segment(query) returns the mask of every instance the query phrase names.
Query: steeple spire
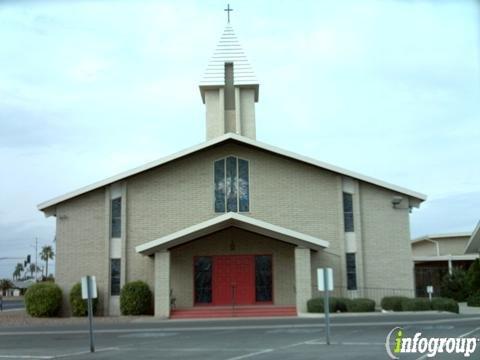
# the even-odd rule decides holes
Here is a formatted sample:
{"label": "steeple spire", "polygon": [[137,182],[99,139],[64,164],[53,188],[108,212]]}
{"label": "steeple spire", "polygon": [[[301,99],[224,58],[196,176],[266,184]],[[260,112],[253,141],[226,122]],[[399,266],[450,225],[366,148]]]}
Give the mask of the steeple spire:
{"label": "steeple spire", "polygon": [[215,51],[209,62],[200,84],[200,90],[203,102],[206,106],[206,112],[207,140],[221,135],[228,132],[232,132],[255,139],[255,102],[258,102],[259,90],[259,83],[247,58],[237,38],[231,25],[227,24],[219,41]]}

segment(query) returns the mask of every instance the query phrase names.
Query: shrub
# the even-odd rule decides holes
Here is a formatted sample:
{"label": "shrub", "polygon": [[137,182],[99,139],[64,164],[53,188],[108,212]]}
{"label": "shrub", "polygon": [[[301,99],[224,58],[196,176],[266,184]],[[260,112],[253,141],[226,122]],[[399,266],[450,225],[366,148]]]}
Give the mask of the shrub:
{"label": "shrub", "polygon": [[[82,299],[81,283],[76,283],[72,288],[70,292],[70,296],[69,298],[71,307],[72,315],[75,316],[87,316],[88,312],[87,300]],[[93,299],[92,301],[93,313],[95,314],[97,309],[98,299]]]}
{"label": "shrub", "polygon": [[480,292],[480,259],[476,259],[470,266],[466,274],[466,282],[470,295]]}
{"label": "shrub", "polygon": [[475,293],[468,297],[467,301],[467,305],[469,306],[476,307],[480,307],[480,291],[478,291]]}
{"label": "shrub", "polygon": [[335,311],[336,312],[347,312],[348,310],[349,303],[351,302],[351,299],[347,298],[339,297],[335,297],[336,302]]}
{"label": "shrub", "polygon": [[432,310],[442,311],[446,311],[450,312],[457,313],[459,312],[459,308],[458,304],[455,300],[451,299],[438,297],[439,298],[432,298],[431,305]]}
{"label": "shrub", "polygon": [[61,308],[62,298],[62,291],[56,284],[49,282],[35,284],[29,287],[25,295],[25,300],[26,310],[29,315],[36,317],[50,317],[57,316]]}
{"label": "shrub", "polygon": [[402,310],[405,311],[422,311],[431,310],[431,304],[429,299],[427,298],[407,298],[402,301]]}
{"label": "shrub", "polygon": [[142,281],[136,281],[125,284],[121,291],[120,296],[120,310],[123,315],[141,315],[149,313],[151,309],[152,299],[152,293],[146,283]]}
{"label": "shrub", "polygon": [[348,302],[347,306],[348,312],[374,312],[375,310],[375,301],[367,298],[356,298],[358,299],[353,299]]}
{"label": "shrub", "polygon": [[[347,305],[351,300],[347,298],[329,297],[329,309],[331,313],[336,312],[347,312]],[[313,313],[324,313],[324,297],[311,298],[313,299],[308,300],[307,305],[307,311]]]}
{"label": "shrub", "polygon": [[409,298],[402,296],[387,296],[381,299],[381,308],[385,310],[402,311],[402,301]]}
{"label": "shrub", "polygon": [[454,268],[451,274],[447,274],[444,276],[440,285],[440,293],[442,297],[449,298],[453,299],[459,302],[465,301],[469,294],[469,290],[467,284],[467,278],[466,273],[463,269]]}

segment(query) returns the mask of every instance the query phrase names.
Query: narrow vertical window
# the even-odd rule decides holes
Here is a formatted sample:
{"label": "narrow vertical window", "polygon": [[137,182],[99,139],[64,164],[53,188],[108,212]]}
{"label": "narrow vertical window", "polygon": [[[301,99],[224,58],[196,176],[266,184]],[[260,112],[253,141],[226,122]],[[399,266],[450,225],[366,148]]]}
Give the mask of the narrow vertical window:
{"label": "narrow vertical window", "polygon": [[227,157],[226,162],[226,188],[227,208],[227,212],[237,212],[237,185],[238,187],[237,180],[237,162],[235,157]]}
{"label": "narrow vertical window", "polygon": [[255,256],[255,284],[256,302],[271,302],[273,297],[272,294],[272,257],[269,255],[262,255],[260,256]]}
{"label": "narrow vertical window", "polygon": [[111,294],[113,296],[120,295],[120,278],[121,264],[121,260],[119,259],[111,259],[110,262],[110,268]]}
{"label": "narrow vertical window", "polygon": [[347,277],[347,289],[350,290],[357,290],[357,286],[356,267],[356,260],[355,253],[347,253],[346,255]]}
{"label": "narrow vertical window", "polygon": [[238,164],[239,178],[238,183],[239,191],[238,189],[239,195],[239,212],[249,212],[249,174],[248,161],[242,159],[238,159]]}
{"label": "narrow vertical window", "polygon": [[353,206],[353,201],[352,194],[343,192],[343,200],[344,222],[344,231],[347,232],[353,232],[354,230]]}
{"label": "narrow vertical window", "polygon": [[249,204],[249,161],[230,156],[226,158],[214,162],[214,206],[215,212],[246,212],[250,211]]}
{"label": "narrow vertical window", "polygon": [[214,174],[215,208],[215,212],[225,212],[225,160],[224,159],[215,161],[214,170]]}
{"label": "narrow vertical window", "polygon": [[196,257],[194,261],[194,279],[195,299],[195,303],[212,303],[212,257],[201,256],[203,257]]}
{"label": "narrow vertical window", "polygon": [[111,237],[114,238],[120,238],[121,236],[121,197],[117,198],[116,198],[111,201]]}

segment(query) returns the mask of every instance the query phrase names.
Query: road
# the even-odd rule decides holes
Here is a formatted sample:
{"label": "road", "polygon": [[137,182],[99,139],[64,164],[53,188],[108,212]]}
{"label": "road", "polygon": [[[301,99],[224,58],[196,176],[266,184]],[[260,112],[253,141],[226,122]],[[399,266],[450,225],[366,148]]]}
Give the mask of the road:
{"label": "road", "polygon": [[[134,323],[104,324],[95,326],[95,340],[97,352],[93,355],[88,352],[89,344],[88,340],[87,323],[80,325],[9,327],[0,328],[0,359],[52,359],[56,358],[89,359],[173,359],[250,360],[345,359],[388,359],[385,346],[386,335],[396,326],[401,326],[407,335],[412,336],[417,332],[421,332],[423,337],[480,337],[480,317],[444,314],[400,315],[379,314],[372,316],[349,316],[332,318],[331,345],[325,345],[325,331],[322,319],[289,318],[277,319],[246,319],[195,321],[157,321],[145,320]],[[401,354],[399,359],[425,359],[422,354]],[[465,359],[462,354],[454,355],[444,354],[434,359]],[[470,359],[480,359],[480,343]]]}
{"label": "road", "polygon": [[3,303],[3,310],[20,309],[24,308],[24,304],[23,300],[5,300],[4,298]]}

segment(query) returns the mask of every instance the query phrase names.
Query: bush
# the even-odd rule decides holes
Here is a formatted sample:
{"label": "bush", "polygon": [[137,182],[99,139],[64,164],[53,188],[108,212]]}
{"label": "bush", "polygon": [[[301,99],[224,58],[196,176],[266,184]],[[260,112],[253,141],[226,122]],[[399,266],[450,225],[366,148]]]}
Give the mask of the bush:
{"label": "bush", "polygon": [[442,297],[453,299],[459,302],[465,301],[469,294],[469,289],[467,285],[467,279],[466,272],[461,269],[454,268],[451,274],[447,274],[444,276],[440,285],[440,293]]}
{"label": "bush", "polygon": [[[346,312],[348,305],[347,305],[351,300],[347,298],[335,297],[329,297],[329,310],[331,313],[338,312]],[[318,297],[311,299],[307,302],[307,311],[311,313],[324,313],[324,297]]]}
{"label": "bush", "polygon": [[466,281],[467,285],[470,295],[480,292],[480,259],[476,259],[470,266],[466,274]]}
{"label": "bush", "polygon": [[458,304],[455,300],[451,299],[438,297],[439,298],[432,298],[431,305],[432,310],[442,311],[446,311],[450,312],[457,313],[459,312],[459,308]]}
{"label": "bush", "polygon": [[121,291],[120,296],[120,310],[123,315],[141,315],[149,313],[151,311],[152,299],[152,293],[146,283],[142,281],[136,281],[125,284]]}
{"label": "bush", "polygon": [[356,298],[358,299],[353,299],[348,302],[347,306],[348,312],[374,312],[375,310],[375,301],[367,298]]}
{"label": "bush", "polygon": [[349,303],[351,302],[351,299],[347,298],[339,297],[335,297],[336,304],[335,308],[335,312],[347,312],[348,310]]}
{"label": "bush", "polygon": [[[79,316],[79,317],[88,315],[88,311],[87,300],[82,299],[81,283],[76,283],[72,288],[70,292],[70,296],[69,298],[71,307],[72,315],[75,316]],[[96,314],[98,299],[93,299],[92,301],[93,313]]]}
{"label": "bush", "polygon": [[398,311],[402,311],[402,301],[409,298],[402,296],[387,296],[381,299],[381,308],[385,310]]}
{"label": "bush", "polygon": [[468,297],[467,301],[467,305],[469,306],[476,307],[480,307],[480,291],[478,291],[475,293]]}
{"label": "bush", "polygon": [[431,304],[429,299],[427,298],[407,298],[402,301],[402,310],[405,311],[422,311],[431,310]]}
{"label": "bush", "polygon": [[50,317],[57,316],[60,312],[62,301],[62,291],[56,284],[49,282],[35,284],[29,287],[25,295],[25,300],[26,310],[29,315],[36,317]]}

